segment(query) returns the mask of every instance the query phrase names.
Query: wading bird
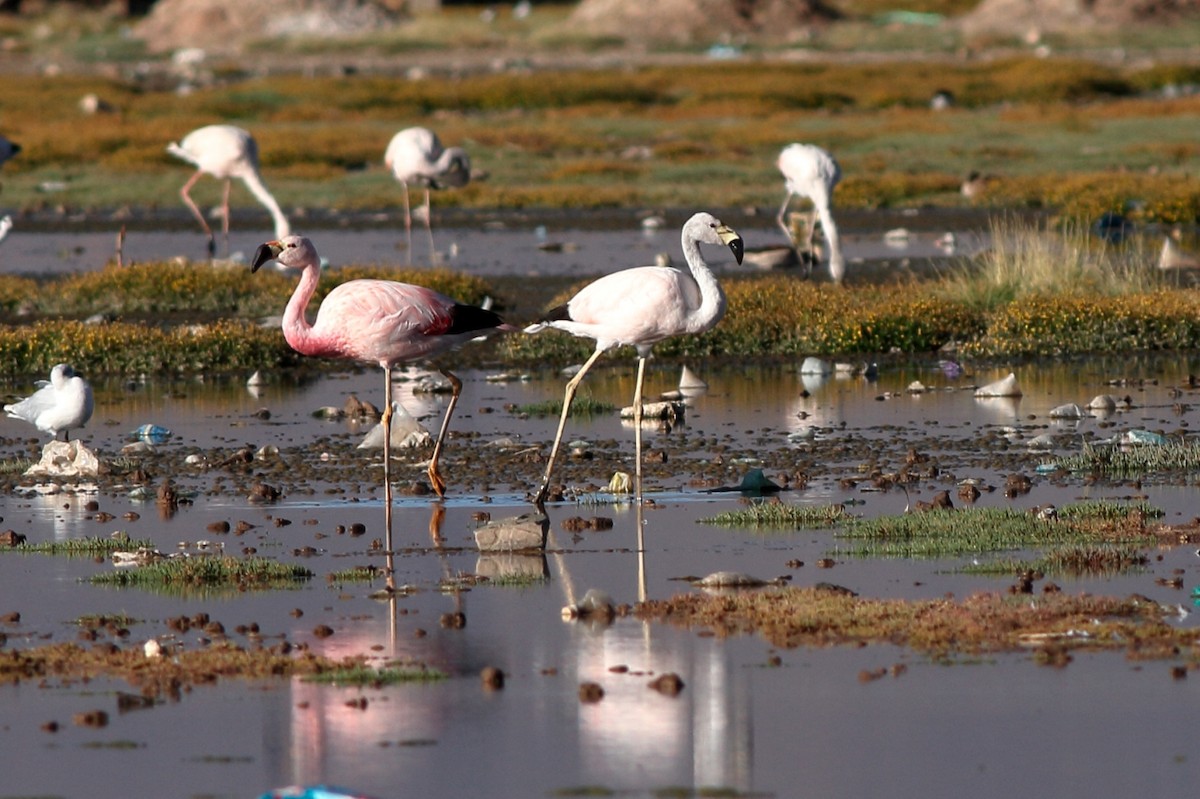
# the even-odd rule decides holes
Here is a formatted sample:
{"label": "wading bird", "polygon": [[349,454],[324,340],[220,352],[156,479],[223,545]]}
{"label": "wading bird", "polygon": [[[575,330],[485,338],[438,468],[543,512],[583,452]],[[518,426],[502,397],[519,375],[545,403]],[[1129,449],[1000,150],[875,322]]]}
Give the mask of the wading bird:
{"label": "wading bird", "polygon": [[[368,279],[350,280],[334,288],[323,300],[311,325],[304,314],[320,278],[320,258],[310,239],[295,234],[259,246],[252,264],[252,272],[274,259],[283,268],[301,270],[300,281],[284,311],[282,327],[287,343],[298,352],[307,356],[348,359],[378,364],[385,373],[385,403],[382,418],[384,449],[385,499],[390,507],[390,457],[392,402],[392,370],[396,365],[414,360],[433,359],[467,341],[492,332],[513,330],[497,314],[483,308],[462,304],[429,288],[392,281]],[[427,471],[433,488],[439,496],[444,496],[445,483],[437,467],[446,432],[463,384],[456,376],[439,366],[439,370],[451,383],[452,393]]]}
{"label": "wading bird", "polygon": [[791,242],[792,236],[785,215],[792,196],[797,195],[807,198],[812,202],[813,209],[809,216],[807,227],[807,249],[812,252],[816,221],[819,217],[824,234],[829,243],[830,273],[834,282],[840,284],[843,280],[845,269],[838,231],[831,212],[833,192],[841,177],[840,168],[835,159],[826,151],[814,145],[794,143],[785,147],[778,156],[777,165],[785,180],[787,193],[776,220]]}
{"label": "wading bird", "polygon": [[740,265],[744,247],[741,236],[710,214],[702,212],[692,216],[682,227],[682,248],[689,270],[665,266],[637,267],[606,275],[585,287],[565,304],[549,311],[543,319],[524,330],[534,334],[550,326],[597,342],[593,353],[566,385],[560,419],[544,477],[534,504],[544,503],[574,393],[590,368],[604,352],[618,345],[632,345],[637,349],[638,367],[633,405],[634,409],[637,497],[640,502],[642,469],[641,446],[642,392],[646,360],[654,344],[671,336],[702,333],[712,328],[723,316],[726,308],[725,296],[699,249],[699,244],[723,244],[729,247]]}
{"label": "wading bird", "polygon": [[94,408],[92,389],[84,379],[76,374],[72,367],[66,364],[58,364],[52,369],[49,381],[38,381],[39,388],[34,394],[13,404],[5,405],[4,410],[7,415],[34,424],[38,430],[49,433],[65,441],[69,440],[69,430],[83,427],[91,418]]}
{"label": "wading bird", "polygon": [[405,224],[408,250],[408,263],[412,263],[411,212],[409,190],[409,183],[424,187],[424,208],[431,260],[434,253],[430,214],[430,190],[464,186],[470,181],[470,159],[461,147],[444,148],[434,131],[422,127],[413,127],[399,131],[391,140],[385,152],[385,164],[404,189]]}
{"label": "wading bird", "polygon": [[180,190],[181,197],[201,225],[208,238],[208,251],[210,258],[216,254],[214,235],[204,216],[190,196],[190,190],[203,174],[225,181],[222,206],[222,222],[226,251],[228,251],[229,217],[229,203],[232,179],[239,178],[272,216],[276,239],[282,239],[290,233],[290,226],[280,207],[263,182],[260,174],[257,143],[251,134],[244,129],[231,125],[218,124],[202,127],[191,132],[178,143],[169,144],[166,151],[198,168]]}

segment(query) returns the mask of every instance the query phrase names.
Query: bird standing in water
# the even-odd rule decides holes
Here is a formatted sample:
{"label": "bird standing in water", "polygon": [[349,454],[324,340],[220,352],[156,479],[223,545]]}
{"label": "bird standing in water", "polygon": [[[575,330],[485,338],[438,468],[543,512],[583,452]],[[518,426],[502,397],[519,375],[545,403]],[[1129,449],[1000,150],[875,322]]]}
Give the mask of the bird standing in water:
{"label": "bird standing in water", "polygon": [[5,413],[10,417],[24,420],[35,425],[38,430],[49,433],[63,441],[69,440],[69,430],[83,427],[91,418],[94,408],[94,401],[91,386],[67,364],[58,364],[52,369],[49,381],[39,381],[40,389],[30,396],[16,403],[3,406]]}
{"label": "bird standing in water", "polygon": [[551,310],[542,320],[524,329],[530,334],[551,327],[597,341],[594,352],[566,385],[560,420],[544,477],[534,504],[544,503],[573,397],[588,370],[605,351],[620,345],[634,345],[639,356],[634,398],[634,412],[637,500],[641,499],[642,468],[641,447],[642,395],[645,365],[654,344],[669,337],[686,334],[700,334],[712,328],[723,317],[726,307],[725,295],[699,249],[699,244],[722,244],[729,247],[740,265],[744,249],[743,240],[735,231],[710,214],[702,212],[692,216],[682,227],[682,246],[688,270],[667,266],[642,266],[609,274],[589,284],[563,305]]}
{"label": "bird standing in water", "polygon": [[[463,304],[428,288],[387,280],[359,279],[342,283],[329,292],[318,308],[315,322],[309,323],[304,312],[320,280],[320,259],[312,241],[296,234],[260,245],[252,263],[252,272],[274,259],[283,268],[301,270],[300,280],[284,311],[282,327],[286,341],[294,350],[308,356],[347,359],[378,364],[385,373],[385,403],[381,422],[383,427],[385,500],[391,506],[390,464],[391,421],[393,412],[392,371],[396,365],[414,360],[433,359],[467,341],[492,332],[512,330],[496,313],[479,307]],[[445,483],[437,467],[448,425],[462,387],[461,381],[446,369],[436,367],[451,383],[452,393],[427,471],[434,491],[444,497]]]}
{"label": "bird standing in water", "polygon": [[430,220],[430,190],[465,186],[470,180],[470,159],[461,147],[444,148],[436,134],[425,127],[412,127],[400,131],[391,139],[385,153],[385,164],[404,189],[405,224],[407,241],[408,263],[412,264],[411,213],[409,191],[409,183],[424,187],[424,210],[431,261],[435,252]]}
{"label": "bird standing in water", "polygon": [[785,215],[793,194],[808,198],[814,205],[807,224],[807,251],[812,252],[816,221],[818,216],[830,250],[830,273],[834,283],[841,284],[846,268],[841,250],[839,234],[831,212],[833,191],[841,179],[840,168],[836,161],[828,152],[814,145],[794,143],[784,148],[777,159],[777,165],[784,177],[787,193],[776,220],[791,242],[792,236]]}
{"label": "bird standing in water", "polygon": [[229,220],[229,203],[232,178],[239,178],[272,216],[276,238],[280,239],[290,234],[290,226],[280,207],[263,182],[259,170],[258,144],[248,131],[232,125],[217,124],[200,128],[191,132],[178,143],[168,144],[167,152],[196,166],[197,170],[181,189],[181,197],[201,225],[208,238],[208,255],[215,256],[215,237],[203,215],[190,196],[190,190],[203,174],[207,174],[224,181],[222,210],[223,232],[226,250],[228,250]]}

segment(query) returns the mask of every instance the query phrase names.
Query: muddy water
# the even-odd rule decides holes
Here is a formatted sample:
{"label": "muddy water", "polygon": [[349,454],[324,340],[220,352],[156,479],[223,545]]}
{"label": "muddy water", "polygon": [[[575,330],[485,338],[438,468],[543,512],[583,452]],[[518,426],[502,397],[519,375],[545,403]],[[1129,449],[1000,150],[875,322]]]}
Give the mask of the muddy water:
{"label": "muddy water", "polygon": [[[148,638],[195,648],[197,633],[168,637],[165,618],[204,611],[222,622],[234,642],[254,646],[236,627],[257,623],[268,646],[280,636],[324,651],[430,664],[451,676],[444,682],[382,688],[328,688],[299,681],[218,682],[145,710],[117,712],[118,682],[28,682],[0,689],[0,796],[254,796],[280,784],[328,782],[376,796],[541,796],[599,789],[635,796],[710,786],[755,795],[1002,797],[1035,785],[1039,794],[1114,796],[1183,794],[1200,781],[1200,769],[1188,746],[1196,681],[1172,679],[1168,664],[1081,653],[1064,669],[1047,669],[1018,654],[948,667],[895,647],[777,651],[758,638],[720,639],[622,618],[610,626],[563,622],[560,610],[594,587],[625,603],[688,589],[676,578],[730,568],[766,578],[788,574],[796,585],[835,581],[866,596],[926,597],[1005,589],[1010,580],[956,574],[966,558],[925,561],[858,560],[839,556],[830,531],[784,533],[715,527],[699,520],[740,505],[738,494],[708,493],[696,482],[733,484],[758,464],[770,474],[806,471],[810,486],[784,495],[789,502],[842,503],[862,515],[900,512],[909,498],[843,483],[866,462],[895,469],[913,448],[937,458],[944,473],[914,490],[917,499],[970,476],[994,484],[1016,470],[1035,478],[1029,495],[984,494],[979,503],[1027,507],[1088,497],[1143,495],[1175,521],[1196,515],[1194,486],[1147,481],[1140,487],[1039,477],[1038,464],[1132,428],[1186,436],[1197,422],[1192,390],[1175,391],[1200,364],[1180,357],[1015,368],[1026,394],[1020,401],[978,401],[969,388],[1008,373],[992,368],[950,379],[931,361],[885,366],[877,379],[803,376],[796,364],[718,370],[692,364],[710,385],[671,431],[647,428],[647,448],[671,454],[647,475],[655,506],[644,514],[645,553],[634,552],[639,519],[627,503],[551,505],[552,538],[546,556],[485,558],[472,547],[476,513],[499,518],[529,511],[523,495],[539,478],[540,461],[520,454],[550,439],[554,420],[523,416],[510,406],[556,397],[563,380],[549,369],[512,382],[490,382],[487,372],[463,372],[466,388],[445,461],[451,495],[443,505],[421,496],[398,496],[394,525],[397,582],[414,590],[387,603],[369,598],[374,585],[327,583],[329,572],[383,560],[369,545],[384,532],[377,456],[354,449],[364,426],[313,418],[312,411],[356,395],[377,402],[382,392],[378,370],[311,377],[275,375],[253,394],[240,379],[97,383],[98,409],[82,440],[111,458],[145,422],[173,431],[148,464],[197,496],[171,516],[110,480],[93,495],[6,493],[0,500],[1,523],[38,541],[126,532],[168,551],[206,541],[306,565],[317,577],[297,590],[235,594],[104,589],[79,580],[112,567],[83,558],[0,555],[0,613],[20,612],[20,622],[2,625],[10,649],[76,638],[74,620],[86,613],[124,613],[138,620],[118,646],[139,647]],[[1164,549],[1136,574],[1059,580],[1066,591],[1142,595],[1186,609],[1200,570],[1193,550]],[[562,477],[592,500],[613,469],[631,468],[632,431],[610,414],[571,422],[568,436],[596,458],[564,461]],[[245,445],[278,447],[288,468],[253,467],[286,491],[277,504],[252,504],[229,469],[184,466],[183,453],[223,454]],[[1050,408],[1107,392],[1130,396],[1131,411],[1069,423],[1049,419]],[[588,376],[592,396],[621,405],[632,395],[633,367],[623,362]],[[434,427],[445,398],[412,392],[416,372],[397,385],[406,407]],[[27,453],[28,428],[0,419],[0,458]],[[573,515],[610,517],[613,529],[572,534],[560,523]],[[680,674],[686,688],[672,699],[646,685],[665,671]],[[524,575],[520,586],[456,581],[463,574]],[[674,388],[678,367],[662,366],[648,376],[651,392]],[[103,729],[73,725],[73,715],[97,708],[110,713]],[[508,675],[503,690],[484,689],[478,673],[491,665]],[[860,671],[907,665],[898,676],[862,684]],[[215,520],[255,525],[243,536],[212,534]],[[600,702],[581,703],[578,686],[591,680],[605,689]],[[420,456],[399,460],[400,482],[421,476]],[[1051,452],[1029,451],[1029,438],[1054,434]],[[935,390],[917,396],[904,391],[915,379]],[[1180,573],[1183,591],[1156,582]],[[443,625],[443,616],[459,612],[466,626]],[[83,508],[89,497],[112,519]],[[323,623],[335,630],[327,639],[313,633]]]}

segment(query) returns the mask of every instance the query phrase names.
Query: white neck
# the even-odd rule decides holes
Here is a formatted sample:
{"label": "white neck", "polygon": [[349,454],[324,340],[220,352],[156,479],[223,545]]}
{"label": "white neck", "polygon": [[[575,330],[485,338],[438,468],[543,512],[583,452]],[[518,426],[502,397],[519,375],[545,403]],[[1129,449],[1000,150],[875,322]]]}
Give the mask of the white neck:
{"label": "white neck", "polygon": [[718,282],[705,260],[696,241],[685,232],[682,237],[682,246],[686,262],[700,290],[702,301],[696,312],[689,317],[689,332],[702,332],[708,330],[722,318],[726,309],[726,300],[725,295]]}
{"label": "white neck", "polygon": [[249,171],[243,177],[246,186],[267,209],[273,218],[276,239],[282,238],[290,234],[290,225],[273,196],[269,192],[256,171]]}

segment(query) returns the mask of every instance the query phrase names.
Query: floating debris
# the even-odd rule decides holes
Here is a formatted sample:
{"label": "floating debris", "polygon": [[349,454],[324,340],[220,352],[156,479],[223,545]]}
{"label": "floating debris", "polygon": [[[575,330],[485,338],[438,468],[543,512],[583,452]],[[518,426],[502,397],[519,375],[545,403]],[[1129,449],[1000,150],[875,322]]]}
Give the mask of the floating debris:
{"label": "floating debris", "polygon": [[[432,436],[401,404],[394,402],[391,423],[391,446],[395,448],[412,448],[428,446],[432,443]],[[383,445],[383,426],[381,422],[371,428],[358,446],[359,449],[381,449]]]}
{"label": "floating debris", "polygon": [[1113,395],[1107,394],[1095,396],[1086,406],[1090,410],[1105,412],[1112,412],[1116,410],[1118,404],[1116,399]]}
{"label": "floating debris", "polygon": [[130,438],[143,441],[152,444],[161,444],[171,437],[172,433],[170,430],[154,424],[143,424],[135,430],[130,433]]}
{"label": "floating debris", "polygon": [[44,446],[40,460],[31,466],[23,473],[27,476],[50,477],[97,477],[99,470],[99,461],[96,454],[78,440],[66,441],[51,441]]}
{"label": "floating debris", "polygon": [[549,528],[549,518],[544,514],[523,514],[518,516],[489,521],[475,530],[474,535],[477,548],[482,552],[532,550],[544,548]]}
{"label": "floating debris", "polygon": [[371,799],[371,797],[341,788],[323,785],[315,785],[313,786],[290,786],[276,789],[260,795],[259,799]]}
{"label": "floating debris", "polygon": [[608,490],[615,494],[629,494],[632,490],[632,479],[630,473],[619,471],[614,473],[608,485]]}
{"label": "floating debris", "polygon": [[718,571],[704,577],[689,580],[693,585],[704,588],[754,588],[781,584],[786,581],[780,579],[769,581],[758,578],[744,573],[731,571]]}
{"label": "floating debris", "polygon": [[1081,419],[1087,415],[1083,408],[1074,403],[1070,403],[1054,407],[1049,413],[1050,418],[1055,419]]}
{"label": "floating debris", "polygon": [[1119,438],[1120,443],[1126,445],[1139,445],[1160,446],[1167,445],[1168,441],[1166,437],[1160,434],[1145,430],[1130,430],[1121,434]]}
{"label": "floating debris", "polygon": [[832,370],[830,364],[822,359],[810,356],[803,361],[800,371],[800,375],[814,375],[823,376],[831,374]]}
{"label": "floating debris", "polygon": [[614,602],[608,594],[598,589],[589,589],[579,602],[565,606],[562,611],[562,617],[564,621],[600,619],[609,622],[616,617],[616,610]]}
{"label": "floating debris", "polygon": [[[672,401],[665,401],[652,403],[642,403],[643,420],[663,420],[678,421],[684,419],[685,407],[682,402]],[[635,407],[631,405],[621,409],[620,414],[621,419],[633,419]]]}
{"label": "floating debris", "polygon": [[775,493],[785,489],[767,477],[761,468],[755,468],[748,471],[743,477],[739,484],[734,486],[725,486],[708,489],[706,493],[723,492],[739,492],[749,494]]}
{"label": "floating debris", "polygon": [[683,365],[678,387],[682,391],[703,391],[708,389],[708,384],[696,374],[686,365]]}

